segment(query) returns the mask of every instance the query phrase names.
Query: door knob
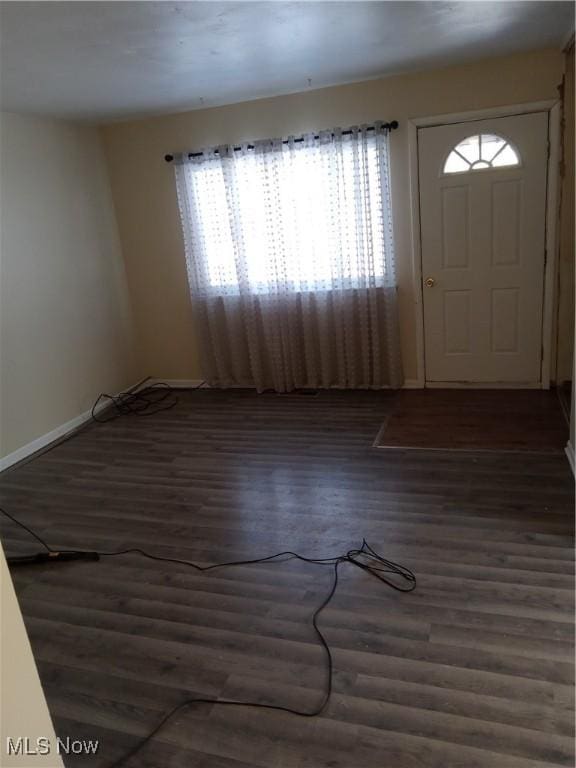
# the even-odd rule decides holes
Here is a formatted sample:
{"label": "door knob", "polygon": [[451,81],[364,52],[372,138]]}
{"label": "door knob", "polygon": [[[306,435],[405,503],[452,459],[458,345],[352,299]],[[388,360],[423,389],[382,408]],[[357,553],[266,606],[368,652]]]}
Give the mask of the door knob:
{"label": "door knob", "polygon": [[431,277],[428,277],[425,281],[425,285],[430,288],[434,286],[435,284],[435,279]]}

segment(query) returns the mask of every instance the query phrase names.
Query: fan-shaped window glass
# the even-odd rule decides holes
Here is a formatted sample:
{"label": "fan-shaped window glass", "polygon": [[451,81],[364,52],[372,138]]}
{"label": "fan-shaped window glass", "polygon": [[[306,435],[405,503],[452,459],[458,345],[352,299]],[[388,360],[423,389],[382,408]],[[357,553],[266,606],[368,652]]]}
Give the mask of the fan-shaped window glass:
{"label": "fan-shaped window glass", "polygon": [[462,141],[450,152],[444,166],[443,172],[447,174],[460,173],[471,171],[520,165],[520,159],[515,149],[502,137],[492,134],[481,134],[468,137]]}

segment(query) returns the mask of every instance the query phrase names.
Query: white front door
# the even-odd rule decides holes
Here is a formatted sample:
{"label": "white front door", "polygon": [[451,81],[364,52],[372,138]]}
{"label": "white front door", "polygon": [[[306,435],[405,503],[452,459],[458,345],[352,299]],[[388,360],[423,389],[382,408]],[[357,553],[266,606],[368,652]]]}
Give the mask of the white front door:
{"label": "white front door", "polygon": [[545,256],[545,217],[548,145],[548,114],[543,112],[418,129],[418,144],[426,381],[431,382],[463,382],[468,383],[537,385],[541,378],[543,287]]}

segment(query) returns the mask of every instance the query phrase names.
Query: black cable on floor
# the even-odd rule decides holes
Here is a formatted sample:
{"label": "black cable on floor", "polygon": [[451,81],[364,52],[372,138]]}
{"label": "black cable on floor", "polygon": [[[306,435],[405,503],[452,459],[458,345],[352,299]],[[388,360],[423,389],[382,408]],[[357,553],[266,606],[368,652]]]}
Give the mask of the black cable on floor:
{"label": "black cable on floor", "polygon": [[[150,742],[173,716],[187,707],[197,704],[208,704],[222,706],[248,707],[279,711],[303,717],[311,718],[320,715],[329,702],[332,693],[333,681],[333,659],[330,647],[318,625],[318,618],[333,598],[337,589],[339,576],[338,571],[341,564],[348,563],[358,567],[397,591],[410,592],[416,588],[416,577],[410,569],[380,556],[363,538],[361,547],[349,550],[346,554],[323,558],[310,558],[288,550],[265,557],[246,560],[232,561],[203,566],[188,560],[155,555],[139,548],[130,548],[114,552],[99,552],[87,553],[82,550],[64,550],[62,554],[93,555],[100,557],[115,557],[130,554],[137,554],[149,559],[188,566],[200,572],[206,572],[219,568],[232,567],[273,562],[284,562],[286,558],[333,568],[333,575],[330,587],[325,597],[312,615],[312,625],[326,657],[326,688],[318,705],[310,711],[300,710],[278,704],[265,704],[258,702],[212,698],[194,698],[186,699],[167,712],[152,730],[142,740],[126,753],[111,764],[108,768],[118,768],[124,765]],[[49,556],[58,553],[29,528],[0,507],[2,513],[37,539],[48,550]],[[383,574],[389,574],[397,577],[398,581],[394,581]]]}
{"label": "black cable on floor", "polygon": [[[125,415],[146,416],[153,415],[159,412],[172,409],[178,402],[178,398],[173,388],[165,382],[158,382],[141,389],[123,392],[117,395],[112,395],[105,393],[100,394],[92,407],[91,414],[92,420],[97,423],[106,423]],[[207,382],[203,381],[200,385],[191,389],[195,390],[200,389]],[[97,415],[97,409],[105,404],[105,408],[99,410]]]}
{"label": "black cable on floor", "polygon": [[13,522],[18,525],[25,530],[32,536],[49,552],[53,551],[48,544],[37,534],[23,523],[18,520],[5,510],[2,508],[0,508],[0,512],[10,519]]}

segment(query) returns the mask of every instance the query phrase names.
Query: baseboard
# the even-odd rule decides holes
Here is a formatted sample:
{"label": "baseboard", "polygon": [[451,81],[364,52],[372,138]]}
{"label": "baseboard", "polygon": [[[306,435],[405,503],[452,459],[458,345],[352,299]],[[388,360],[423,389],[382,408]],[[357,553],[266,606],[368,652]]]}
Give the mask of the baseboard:
{"label": "baseboard", "polygon": [[[41,451],[51,444],[67,436],[78,429],[92,418],[92,409],[90,409],[48,432],[0,459],[0,472],[1,472]],[[136,391],[150,380],[146,378],[128,388],[121,390],[123,392]],[[99,413],[108,406],[104,403],[97,407],[94,412]]]}
{"label": "baseboard", "polygon": [[[210,388],[210,386],[205,380],[199,379],[162,379],[154,378],[149,380],[149,384],[165,383],[174,388],[179,389],[191,389],[203,387],[204,388]],[[406,379],[402,387],[404,389],[418,389],[423,388],[421,383],[414,379]],[[243,385],[231,385],[228,389],[241,388],[247,388]],[[389,389],[389,387],[383,387],[380,389]]]}
{"label": "baseboard", "polygon": [[535,382],[530,383],[522,382],[444,382],[426,381],[425,387],[431,389],[479,389],[498,390],[513,389],[542,390],[542,384]]}
{"label": "baseboard", "polygon": [[423,389],[424,387],[423,383],[416,379],[405,379],[402,389]]}
{"label": "baseboard", "polygon": [[569,440],[565,448],[565,451],[573,473],[576,477],[575,458],[575,454],[574,447]]}
{"label": "baseboard", "polygon": [[203,384],[206,388],[210,388],[208,384],[205,380],[199,379],[172,379],[150,378],[147,383],[149,385],[160,384],[158,383],[166,384],[175,389],[192,389],[201,387]]}

